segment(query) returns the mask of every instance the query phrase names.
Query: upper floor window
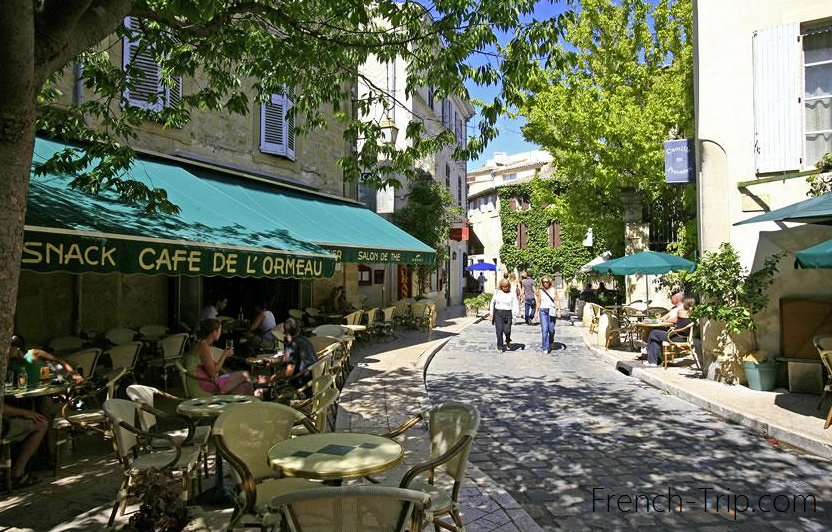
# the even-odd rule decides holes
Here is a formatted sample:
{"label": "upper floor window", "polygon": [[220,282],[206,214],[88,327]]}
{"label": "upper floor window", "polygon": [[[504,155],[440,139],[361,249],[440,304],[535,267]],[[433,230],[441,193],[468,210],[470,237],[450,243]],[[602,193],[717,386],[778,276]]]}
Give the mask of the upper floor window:
{"label": "upper floor window", "polygon": [[122,67],[127,73],[127,88],[124,93],[124,101],[128,105],[158,112],[167,107],[175,105],[179,102],[182,96],[182,81],[181,76],[172,80],[163,80],[161,67],[157,61],[153,48],[147,43],[140,42],[141,30],[140,19],[133,17],[128,17],[123,21],[127,32],[123,40],[122,61]]}
{"label": "upper floor window", "polygon": [[448,163],[446,163],[445,166],[445,182],[446,186],[450,191],[450,167]]}
{"label": "upper floor window", "polygon": [[435,111],[435,103],[434,105],[435,97],[435,89],[431,86],[430,85],[427,89],[427,101],[429,108],[431,111]]}
{"label": "upper floor window", "polygon": [[290,113],[292,106],[292,101],[286,94],[272,94],[267,102],[261,103],[260,152],[284,156],[292,160],[295,160],[295,133],[294,114]]}
{"label": "upper floor window", "polygon": [[826,153],[832,151],[832,28],[826,28],[823,32],[805,34],[803,43],[804,55],[804,72],[805,88],[804,92],[805,114],[804,124],[806,161],[807,165],[813,165]]}
{"label": "upper floor window", "polygon": [[518,249],[526,249],[527,245],[527,228],[525,224],[519,223],[517,230],[517,239],[516,244]]}
{"label": "upper floor window", "polygon": [[511,181],[516,179],[517,178],[517,174],[516,173],[512,173],[504,176],[504,181]]}
{"label": "upper floor window", "polygon": [[452,112],[453,112],[452,106],[452,102],[447,98],[442,99],[442,123],[445,128],[449,130],[451,129]]}
{"label": "upper floor window", "polygon": [[755,137],[754,142],[756,173],[780,172],[812,167],[823,154],[832,150],[832,26],[805,27],[801,32],[801,25],[795,22],[755,31],[752,38],[753,60],[753,83]]}
{"label": "upper floor window", "polygon": [[458,188],[457,192],[459,205],[462,206],[462,202],[464,187],[461,176],[458,176],[458,180],[457,182]]}

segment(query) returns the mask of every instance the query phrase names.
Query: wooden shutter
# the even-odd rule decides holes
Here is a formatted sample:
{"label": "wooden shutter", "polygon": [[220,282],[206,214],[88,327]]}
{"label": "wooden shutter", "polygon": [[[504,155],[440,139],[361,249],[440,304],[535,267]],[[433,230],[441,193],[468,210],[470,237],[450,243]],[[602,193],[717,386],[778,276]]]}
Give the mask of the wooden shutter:
{"label": "wooden shutter", "polygon": [[560,227],[559,223],[555,222],[549,224],[548,228],[549,238],[549,244],[550,248],[557,248],[561,246],[561,242]]}
{"label": "wooden shutter", "polygon": [[269,101],[261,104],[261,133],[260,150],[265,153],[269,153],[284,156],[294,160],[295,156],[295,122],[293,114],[288,112],[293,108],[292,100],[283,94],[272,94]]}
{"label": "wooden shutter", "polygon": [[122,69],[132,66],[132,70],[140,72],[136,77],[128,76],[128,83],[131,87],[124,90],[124,100],[128,105],[160,112],[166,98],[165,92],[161,86],[161,71],[151,47],[145,43],[143,48],[140,48],[140,35],[141,31],[138,18],[133,17],[126,17],[124,23],[127,33],[123,39],[122,62]]}
{"label": "wooden shutter", "polygon": [[801,46],[798,22],[756,31],[752,36],[754,77],[755,153],[757,173],[773,172],[800,169],[803,134],[801,128]]}
{"label": "wooden shutter", "polygon": [[519,223],[517,231],[517,245],[518,249],[526,249],[527,239],[527,229],[525,224]]}

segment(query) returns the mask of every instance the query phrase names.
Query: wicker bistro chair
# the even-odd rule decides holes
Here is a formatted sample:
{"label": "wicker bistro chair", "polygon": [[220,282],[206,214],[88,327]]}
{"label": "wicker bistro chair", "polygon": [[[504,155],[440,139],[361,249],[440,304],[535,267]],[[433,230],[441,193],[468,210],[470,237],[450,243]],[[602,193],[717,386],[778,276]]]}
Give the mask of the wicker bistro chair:
{"label": "wicker bistro chair", "polygon": [[[52,426],[56,433],[56,445],[55,462],[53,474],[57,475],[60,465],[61,450],[68,441],[73,451],[76,450],[77,431],[102,434],[105,438],[111,436],[106,426],[107,418],[101,406],[103,402],[101,396],[108,400],[114,397],[119,381],[125,373],[125,368],[115,368],[106,374],[104,383],[96,386],[89,380],[73,385],[68,392],[61,408],[61,415],[53,420]],[[68,440],[65,434],[69,430]]]}
{"label": "wicker bistro chair", "polygon": [[133,341],[138,333],[137,331],[127,328],[114,328],[106,331],[104,335],[105,339],[113,345],[121,345]]}
{"label": "wicker bistro chair", "polygon": [[[285,380],[278,381],[275,386],[275,400],[280,402],[287,403],[293,400],[301,400],[308,397],[308,392],[312,390],[310,385],[313,380],[325,374],[330,374],[333,354],[330,350],[329,352],[319,353],[319,358],[317,362],[305,368],[303,372],[297,373]],[[307,376],[311,376],[310,381],[302,385],[299,383]]]}
{"label": "wicker bistro chair", "polygon": [[386,336],[391,336],[395,339],[398,338],[395,332],[395,318],[396,306],[390,306],[382,309],[382,319],[380,324],[378,327],[381,333]]}
{"label": "wicker bistro chair", "polygon": [[320,484],[307,480],[291,478],[276,478],[268,463],[268,451],[274,445],[290,437],[293,425],[306,419],[302,413],[288,406],[270,402],[257,402],[241,405],[223,412],[213,424],[213,439],[216,449],[232,467],[237,490],[236,505],[228,529],[254,526],[263,528],[268,526],[269,511],[268,506],[270,500],[277,496],[304,489],[317,488]]}
{"label": "wicker bistro chair", "polygon": [[[310,410],[307,418],[309,422],[294,426],[291,433],[292,437],[312,433],[322,433],[327,431],[327,427],[332,432],[335,428],[335,416],[337,409],[337,402],[339,395],[339,391],[333,387],[326,387],[326,378],[313,379],[313,382],[319,381],[315,387],[325,386],[309,399]],[[299,404],[297,408],[303,408]]]}
{"label": "wicker bistro chair", "polygon": [[668,308],[657,306],[652,306],[647,308],[645,312],[649,318],[657,319],[660,318],[669,312]]}
{"label": "wicker bistro chair", "polygon": [[78,374],[87,377],[92,376],[95,370],[102,351],[98,348],[91,348],[89,349],[84,349],[64,356],[64,358],[73,368]]}
{"label": "wicker bistro chair", "polygon": [[400,300],[395,303],[395,310],[393,318],[394,324],[396,328],[401,328],[412,325],[411,303],[405,300]]}
{"label": "wicker bistro chair", "polygon": [[[433,522],[436,528],[440,527],[457,532],[463,530],[463,525],[459,511],[459,495],[470,451],[480,423],[480,417],[477,409],[471,405],[455,402],[446,402],[417,415],[385,436],[396,437],[402,434],[423,420],[427,420],[431,442],[430,460],[413,466],[404,476],[399,484],[400,488],[416,489],[430,495],[430,504],[427,508],[434,516]],[[434,483],[437,469],[447,474],[454,482],[450,495],[440,490]],[[443,515],[451,515],[453,524],[434,518]],[[427,482],[414,480],[427,471]]]}
{"label": "wicker bistro chair", "polygon": [[344,342],[341,338],[325,336],[314,336],[309,338],[316,350],[319,357],[327,353],[332,353],[332,360],[330,364],[329,371],[335,376],[337,384],[339,388],[343,385],[350,370],[348,361],[349,353],[345,346]]}
{"label": "wicker bistro chair", "polygon": [[[827,379],[817,407],[819,410],[827,393],[832,392],[832,335],[825,335],[816,335],[813,339],[813,343],[817,350],[822,363],[826,370],[827,375]],[[828,428],[832,419],[832,406],[830,406],[830,415],[827,420],[825,428]]]}
{"label": "wicker bistro chair", "polygon": [[79,337],[71,336],[64,336],[60,337],[51,338],[47,345],[55,351],[62,352],[77,351],[83,349],[85,342],[85,340]]}
{"label": "wicker bistro chair", "polygon": [[621,307],[619,314],[620,319],[619,326],[624,341],[629,342],[632,349],[635,349],[635,343],[639,336],[639,330],[636,324],[638,323],[640,316],[643,316],[643,312],[634,307],[627,305]]}
{"label": "wicker bistro chair", "polygon": [[411,303],[413,326],[418,329],[423,329],[430,330],[431,309],[427,304],[420,302]]}
{"label": "wicker bistro chair", "polygon": [[586,305],[590,308],[592,313],[592,317],[589,329],[590,334],[595,334],[597,330],[603,308],[599,305],[594,303],[587,303]]}
{"label": "wicker bistro chair", "polygon": [[[664,369],[667,370],[668,364],[673,362],[677,355],[685,356],[692,355],[696,365],[699,366],[693,342],[693,329],[694,323],[690,323],[682,328],[670,328],[668,331],[667,339],[662,342],[662,355],[664,363]],[[672,339],[674,335],[683,337],[685,339],[677,340]]]}
{"label": "wicker bistro chair", "polygon": [[200,377],[196,375],[196,368],[199,363],[198,357],[193,353],[185,353],[178,359],[174,363],[180,375],[185,396],[190,399],[191,398],[208,397],[214,395],[212,392],[208,392],[202,389],[198,384],[202,381],[214,384],[213,380]]}
{"label": "wicker bistro chair", "polygon": [[322,487],[289,493],[274,498],[270,501],[269,506],[282,530],[293,532],[330,532],[334,530],[341,532],[422,532],[426,511],[431,501],[428,495],[419,491],[382,486],[360,486]]}
{"label": "wicker bistro chair", "polygon": [[[124,468],[123,476],[108,524],[111,527],[120,508],[122,515],[127,503],[129,485],[136,477],[152,469],[170,470],[180,472],[182,480],[182,500],[185,505],[193,493],[192,485],[195,480],[199,482],[198,468],[200,451],[198,447],[182,447],[171,436],[144,431],[135,427],[135,419],[138,413],[143,410],[156,414],[160,413],[154,409],[124,399],[109,399],[104,404],[103,410],[112,425],[117,453]],[[149,440],[160,439],[167,439],[171,448],[139,455],[139,440],[140,436]]]}
{"label": "wicker bistro chair", "polygon": [[142,346],[142,343],[137,341],[131,341],[126,343],[112,347],[102,354],[109,356],[112,363],[112,367],[121,367],[125,368],[125,376],[133,376]]}
{"label": "wicker bistro chair", "polygon": [[[185,447],[193,445],[200,448],[200,453],[204,468],[205,477],[208,478],[208,443],[211,432],[211,427],[207,425],[195,426],[190,418],[166,413],[154,408],[154,398],[159,397],[178,402],[184,401],[183,399],[149,386],[134,384],[127,387],[127,396],[133,401],[149,408],[141,408],[138,412],[139,424],[144,432],[156,432],[157,422],[157,416],[164,418],[175,418],[184,420],[187,426],[183,429],[171,430],[163,432],[164,435],[172,437],[175,443]],[[170,441],[164,438],[156,438],[149,443],[155,448],[170,448]]]}

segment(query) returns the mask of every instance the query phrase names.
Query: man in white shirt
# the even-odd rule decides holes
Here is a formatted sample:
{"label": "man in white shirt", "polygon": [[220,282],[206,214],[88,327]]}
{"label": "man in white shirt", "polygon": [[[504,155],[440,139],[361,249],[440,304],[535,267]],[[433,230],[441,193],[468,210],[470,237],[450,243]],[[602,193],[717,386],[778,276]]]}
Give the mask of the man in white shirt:
{"label": "man in white shirt", "polygon": [[201,312],[201,320],[210,319],[216,319],[220,312],[226,308],[228,302],[228,298],[223,296],[216,296],[210,300],[208,305],[203,308]]}
{"label": "man in white shirt", "polygon": [[684,308],[684,304],[685,294],[681,291],[676,291],[671,294],[670,300],[673,305],[669,312],[662,316],[659,321],[670,323],[676,323],[678,317],[678,313],[680,309]]}

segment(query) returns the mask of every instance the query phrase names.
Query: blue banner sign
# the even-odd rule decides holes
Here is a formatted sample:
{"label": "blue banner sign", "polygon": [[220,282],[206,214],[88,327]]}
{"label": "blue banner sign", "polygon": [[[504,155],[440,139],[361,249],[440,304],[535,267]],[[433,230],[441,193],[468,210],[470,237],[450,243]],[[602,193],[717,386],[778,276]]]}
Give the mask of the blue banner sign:
{"label": "blue banner sign", "polygon": [[680,140],[670,140],[664,142],[665,166],[665,181],[668,183],[691,183],[695,182],[695,175],[696,169],[695,164],[694,139],[682,139]]}

